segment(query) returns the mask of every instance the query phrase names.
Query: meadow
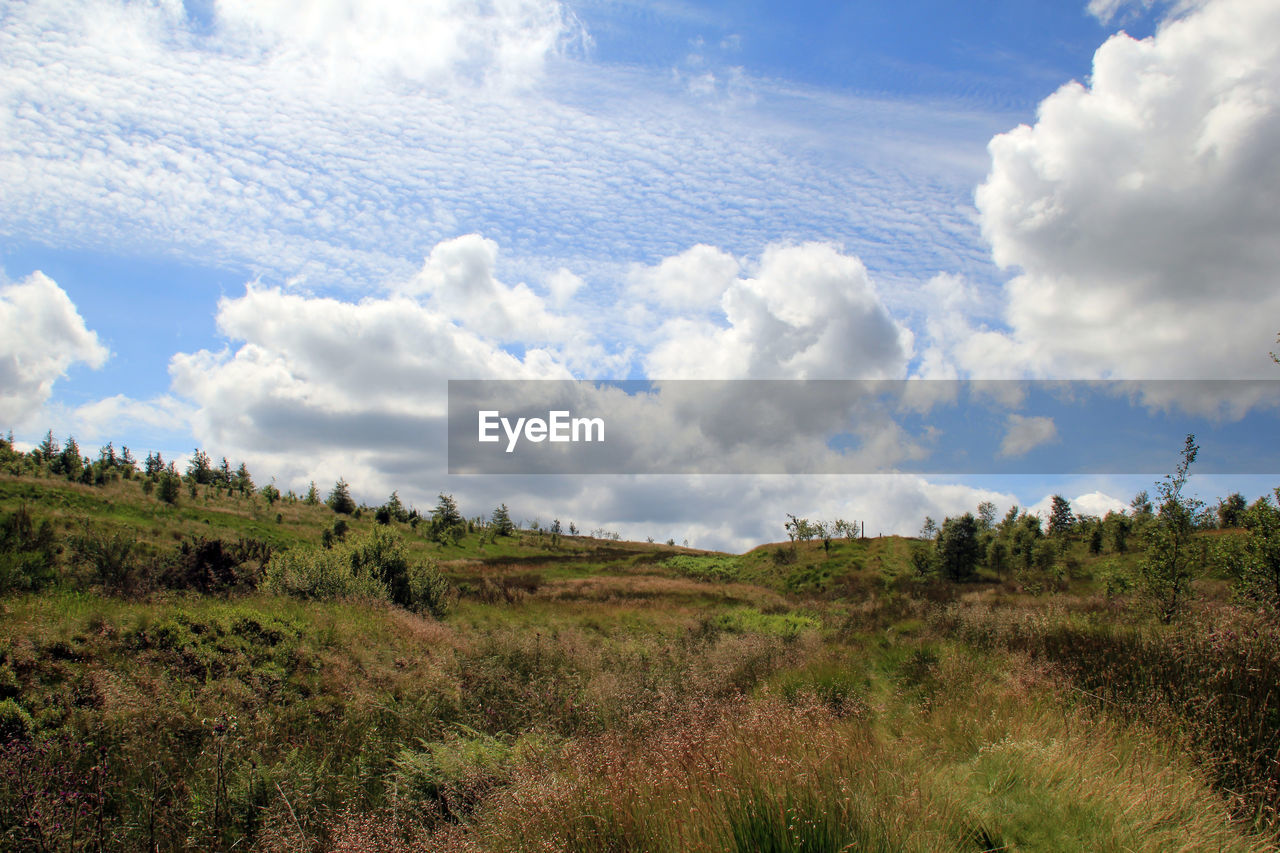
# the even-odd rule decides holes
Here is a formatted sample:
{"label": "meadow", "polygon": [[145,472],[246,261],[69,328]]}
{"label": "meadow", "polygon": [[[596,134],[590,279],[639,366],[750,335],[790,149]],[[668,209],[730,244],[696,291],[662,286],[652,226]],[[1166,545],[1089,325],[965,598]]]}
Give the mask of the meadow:
{"label": "meadow", "polygon": [[1222,572],[1200,571],[1187,606],[1167,621],[1132,584],[1115,582],[1142,558],[1067,537],[1051,578],[982,569],[960,583],[921,573],[911,538],[795,539],[737,555],[514,526],[504,536],[478,518],[442,534],[426,517],[363,507],[349,514],[297,497],[190,482],[171,503],[141,474],[75,482],[12,455],[0,486],[5,589],[0,615],[0,846],[14,850],[443,851],[1274,850],[1280,825],[1280,629],[1271,611],[1243,602]]}

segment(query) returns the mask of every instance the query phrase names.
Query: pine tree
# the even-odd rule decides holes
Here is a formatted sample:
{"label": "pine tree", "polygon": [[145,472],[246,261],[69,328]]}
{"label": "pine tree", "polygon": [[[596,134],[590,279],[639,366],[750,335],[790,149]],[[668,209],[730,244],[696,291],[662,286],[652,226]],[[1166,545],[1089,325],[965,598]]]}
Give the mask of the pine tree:
{"label": "pine tree", "polygon": [[1052,498],[1052,502],[1048,527],[1049,536],[1064,535],[1070,531],[1075,522],[1075,518],[1068,501],[1060,495],[1055,494]]}
{"label": "pine tree", "polygon": [[409,521],[409,515],[398,496],[398,491],[393,491],[385,505],[389,517],[393,520],[403,523]]}
{"label": "pine tree", "polygon": [[136,461],[129,449],[126,445],[122,445],[119,461],[119,466],[125,479],[130,479],[136,471],[137,466]]}
{"label": "pine tree", "polygon": [[187,471],[187,477],[190,482],[201,485],[207,485],[213,481],[213,471],[210,458],[203,450],[196,448],[188,464]]}
{"label": "pine tree", "polygon": [[158,451],[154,453],[149,453],[144,464],[144,473],[149,479],[154,480],[166,469],[161,455]]}
{"label": "pine tree", "polygon": [[336,513],[347,515],[355,511],[356,505],[350,494],[348,485],[344,479],[340,478],[335,484],[326,501],[329,507]]}
{"label": "pine tree", "polygon": [[65,474],[69,480],[77,480],[82,474],[84,463],[80,455],[79,447],[73,436],[69,436],[60,455],[59,472]]}
{"label": "pine tree", "polygon": [[41,443],[36,449],[35,453],[38,455],[38,460],[47,464],[51,463],[60,453],[59,443],[55,440],[51,428]]}
{"label": "pine tree", "polygon": [[320,502],[318,492],[315,482],[311,480],[309,487],[304,503],[309,506],[317,506]]}
{"label": "pine tree", "polygon": [[232,486],[244,495],[252,494],[254,490],[254,485],[245,463],[241,462],[235,473]]}
{"label": "pine tree", "polygon": [[165,469],[158,476],[158,497],[166,503],[176,504],[180,495],[181,483],[181,477],[177,474],[175,463],[171,461]]}
{"label": "pine tree", "polygon": [[493,511],[491,523],[496,535],[503,536],[510,536],[514,531],[514,525],[510,517],[508,509],[504,503]]}

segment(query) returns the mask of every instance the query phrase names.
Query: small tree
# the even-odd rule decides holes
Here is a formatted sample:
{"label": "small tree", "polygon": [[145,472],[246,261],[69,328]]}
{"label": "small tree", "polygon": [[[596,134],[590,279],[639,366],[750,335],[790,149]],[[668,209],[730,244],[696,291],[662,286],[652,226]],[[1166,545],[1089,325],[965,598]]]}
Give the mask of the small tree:
{"label": "small tree", "polygon": [[1063,496],[1056,494],[1052,496],[1050,515],[1048,526],[1048,536],[1064,536],[1070,532],[1075,522],[1075,518],[1069,503]]}
{"label": "small tree", "polygon": [[1132,520],[1122,512],[1109,511],[1103,521],[1103,525],[1111,539],[1113,548],[1116,553],[1126,553],[1128,538],[1132,528]]}
{"label": "small tree", "polygon": [[148,479],[153,481],[157,479],[165,469],[165,465],[161,455],[158,451],[154,453],[149,453],[144,464],[144,474]]}
{"label": "small tree", "polygon": [[70,480],[76,480],[80,478],[84,465],[84,461],[81,456],[79,448],[74,437],[69,435],[58,459],[57,473],[62,473]]}
{"label": "small tree", "polygon": [[1136,494],[1130,504],[1131,510],[1130,515],[1136,526],[1142,526],[1154,517],[1154,508],[1149,497],[1148,491],[1144,489]]}
{"label": "small tree", "polygon": [[438,494],[438,504],[432,511],[430,535],[435,541],[443,543],[447,542],[458,543],[466,531],[466,523],[451,495]]}
{"label": "small tree", "polygon": [[52,463],[55,458],[59,456],[60,452],[60,448],[59,444],[54,437],[51,428],[35,450],[34,453],[39,461],[47,465]]}
{"label": "small tree", "polygon": [[1094,556],[1100,555],[1103,549],[1104,537],[1103,530],[1101,522],[1093,525],[1091,530],[1088,549],[1090,554]]}
{"label": "small tree", "polygon": [[983,501],[978,506],[977,522],[980,530],[985,531],[991,530],[995,525],[995,520],[997,509],[995,504],[990,501]]}
{"label": "small tree", "polygon": [[335,513],[349,515],[355,510],[356,505],[350,494],[348,485],[344,479],[339,478],[328,496],[326,503]]}
{"label": "small tree", "polygon": [[1242,494],[1236,492],[1221,500],[1217,508],[1218,526],[1224,529],[1238,528],[1243,524],[1245,513],[1248,508],[1247,502]]}
{"label": "small tree", "polygon": [[910,560],[912,568],[918,578],[922,580],[930,579],[938,573],[940,566],[940,562],[937,548],[931,543],[911,542],[910,547]]}
{"label": "small tree", "polygon": [[175,464],[171,461],[158,477],[157,490],[158,497],[164,502],[170,504],[176,504],[180,495],[181,483],[181,477],[177,472]]}
{"label": "small tree", "polygon": [[1154,603],[1161,621],[1170,622],[1178,614],[1190,594],[1197,555],[1192,547],[1195,516],[1203,503],[1182,494],[1199,448],[1194,442],[1194,435],[1189,434],[1186,438],[1180,461],[1174,473],[1165,477],[1157,487],[1160,502],[1158,512],[1146,529],[1147,555],[1140,564],[1139,569],[1145,590]]}
{"label": "small tree", "polygon": [[998,577],[1003,578],[1008,568],[1009,560],[1009,550],[1005,542],[999,538],[993,538],[990,543],[987,552],[987,566],[996,573]]}
{"label": "small tree", "polygon": [[212,483],[214,479],[214,470],[209,456],[202,450],[196,447],[188,464],[187,471],[187,478],[192,484],[206,485]]}
{"label": "small tree", "polygon": [[958,518],[945,518],[937,542],[938,554],[942,570],[947,578],[956,582],[962,581],[970,577],[975,571],[979,557],[978,528],[976,520],[972,514],[966,513]]}
{"label": "small tree", "polygon": [[314,481],[311,481],[304,502],[307,506],[315,506],[320,503],[318,490]]}
{"label": "small tree", "polygon": [[235,473],[232,485],[237,490],[243,495],[251,495],[254,491],[254,484],[245,463],[241,462]]}
{"label": "small tree", "polygon": [[[1219,558],[1237,579],[1239,593],[1246,599],[1257,602],[1273,612],[1280,611],[1280,507],[1271,504],[1264,496],[1247,509],[1241,520],[1248,533],[1242,537],[1224,537],[1219,546]],[[1280,487],[1275,492],[1276,500],[1280,504]]]}
{"label": "small tree", "polygon": [[386,502],[385,506],[391,519],[403,523],[409,521],[409,514],[398,496],[398,491],[393,491]]}
{"label": "small tree", "polygon": [[492,516],[491,525],[496,535],[501,536],[510,536],[514,531],[515,527],[510,517],[509,510],[504,503],[494,510]]}

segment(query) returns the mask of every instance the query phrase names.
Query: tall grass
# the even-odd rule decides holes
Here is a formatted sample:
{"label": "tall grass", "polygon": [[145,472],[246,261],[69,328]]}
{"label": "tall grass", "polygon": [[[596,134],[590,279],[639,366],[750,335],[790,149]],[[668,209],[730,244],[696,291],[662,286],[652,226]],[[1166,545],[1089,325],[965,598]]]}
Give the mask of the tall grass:
{"label": "tall grass", "polygon": [[951,606],[934,620],[936,630],[978,647],[1001,646],[1053,664],[1079,698],[1134,719],[1156,724],[1194,752],[1232,803],[1234,811],[1254,826],[1275,828],[1280,818],[1280,626],[1222,605],[1204,605],[1176,624],[1167,626],[1096,609],[1085,613],[1060,604],[1046,607]]}

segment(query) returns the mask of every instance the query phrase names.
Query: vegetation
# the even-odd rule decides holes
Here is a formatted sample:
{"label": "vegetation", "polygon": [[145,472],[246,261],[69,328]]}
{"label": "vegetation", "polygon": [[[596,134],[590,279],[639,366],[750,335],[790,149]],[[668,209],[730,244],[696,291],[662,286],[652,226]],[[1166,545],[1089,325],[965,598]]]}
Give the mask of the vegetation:
{"label": "vegetation", "polygon": [[[190,465],[149,454],[140,470],[109,445],[91,462],[49,437],[27,455],[0,441],[0,848],[18,850],[480,851],[535,850],[1274,850],[1280,833],[1280,580],[1280,506],[1271,500],[1200,514],[1183,492],[1195,445],[1189,441],[1176,474],[1126,512],[1091,518],[1056,500],[1047,524],[1014,506],[1001,519],[993,504],[925,526],[925,538],[861,538],[859,525],[785,517],[789,538],[736,556],[548,529],[516,529],[505,506],[469,521],[446,494],[425,519],[393,494],[378,509],[350,505],[253,488],[251,476],[197,453]],[[172,502],[158,492],[167,475],[182,486]],[[1172,608],[1162,578],[1180,585]]]}

